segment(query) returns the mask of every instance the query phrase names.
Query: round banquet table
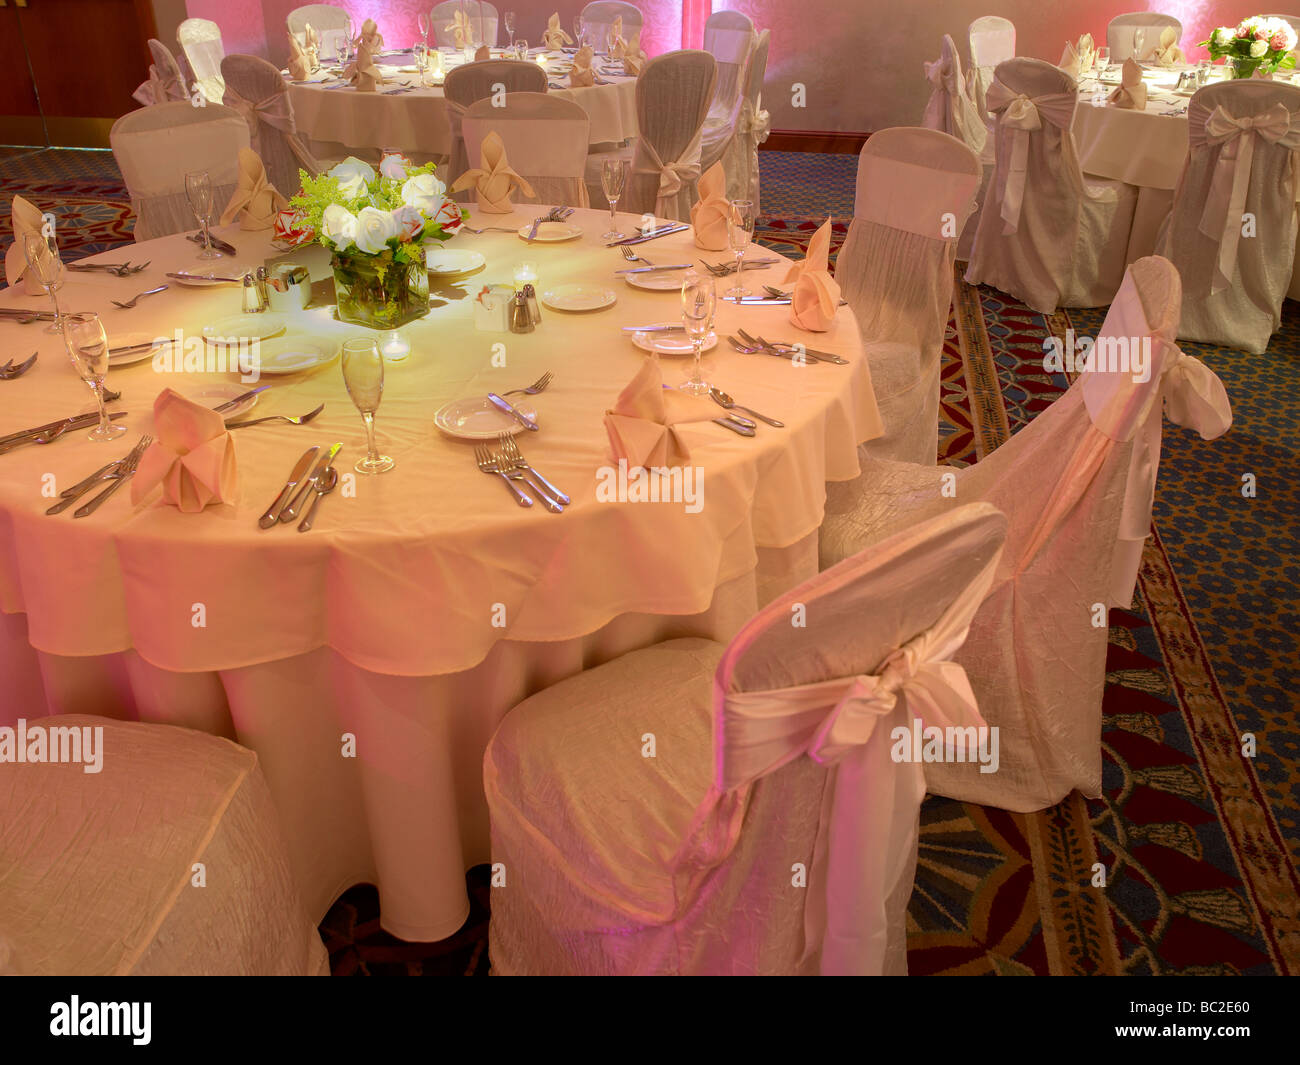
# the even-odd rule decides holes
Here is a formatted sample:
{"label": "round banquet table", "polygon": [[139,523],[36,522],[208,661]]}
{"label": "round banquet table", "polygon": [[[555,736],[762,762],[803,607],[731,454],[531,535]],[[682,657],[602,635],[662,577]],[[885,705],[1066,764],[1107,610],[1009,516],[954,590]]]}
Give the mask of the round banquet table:
{"label": "round banquet table", "polygon": [[[707,374],[742,402],[787,423],[748,440],[706,420],[678,428],[704,478],[701,509],[670,503],[603,502],[597,496],[598,470],[612,462],[603,416],[646,359],[619,327],[674,320],[678,295],[634,289],[612,273],[628,264],[600,240],[609,216],[580,210],[583,235],[574,242],[526,246],[514,233],[458,234],[451,245],[481,251],[488,263],[467,280],[433,284],[431,315],[402,329],[413,354],[390,366],[376,425],[396,469],[327,496],[310,534],[284,525],[262,532],[256,523],[306,446],[342,442],[338,470],[345,475],[364,451],[363,426],[346,393],[337,359],[313,371],[275,377],[247,417],[326,408],[306,427],[276,422],[236,432],[238,497],[190,515],[162,503],[156,490],[136,505],[124,489],[86,519],[44,515],[54,489],[80,479],[151,430],[153,400],[165,385],[184,393],[240,382],[230,373],[171,372],[149,360],[109,370],[130,433],[114,444],[91,444],[80,431],[0,456],[0,633],[0,726],[47,713],[91,713],[185,726],[232,738],[257,752],[276,803],[304,898],[318,920],[349,884],[378,885],[385,929],[409,941],[432,941],[454,933],[469,912],[462,871],[490,857],[480,761],[488,739],[509,708],[549,684],[635,648],[686,635],[727,640],[758,607],[814,573],[825,482],[858,474],[856,445],[875,433],[875,403],[855,321],[847,307],[814,343],[851,361],[805,366],[717,347],[704,359]],[[60,296],[64,308],[101,311],[115,344],[134,334],[187,335],[240,310],[239,286],[173,287],[126,312],[108,302],[160,282],[164,271],[202,268],[193,245],[178,234],[129,248],[131,260],[152,260],[148,272],[127,279],[71,272]],[[527,457],[574,499],[564,515],[517,507],[499,480],[476,469],[472,444],[440,434],[432,416],[447,401],[523,387],[550,369],[555,381],[531,400],[542,429],[519,441]],[[41,355],[26,376],[0,384],[0,435],[90,407],[58,340],[32,325],[0,320],[2,350]],[[508,281],[523,258],[537,263],[540,291],[564,282],[600,282],[618,294],[614,307],[582,315],[542,309],[543,321],[531,335],[475,329],[471,297],[485,281]],[[334,320],[328,266],[319,247],[274,254],[266,232],[216,231],[237,247],[240,268],[278,257],[310,265],[320,304],[288,316],[288,329],[335,341],[359,330]],[[786,307],[719,303],[718,332],[746,326],[774,339],[796,339]],[[640,247],[661,264],[700,257],[688,231]],[[483,215],[470,225],[521,225],[542,208],[511,216]],[[11,288],[0,293],[2,306],[43,307],[44,301]],[[665,382],[682,380],[687,360],[663,358]],[[780,279],[779,266],[753,280]]]}
{"label": "round banquet table", "polygon": [[[349,86],[342,86],[325,70],[304,82],[288,82],[297,127],[322,157],[360,151],[368,154],[392,147],[419,159],[450,154],[453,145],[442,86],[421,87],[409,53],[381,56],[377,63],[387,83],[375,92],[361,92]],[[567,88],[567,75],[550,74],[550,94],[578,103],[591,119],[589,141],[592,145],[619,144],[636,136],[635,78],[608,73],[604,57],[597,57],[593,68],[601,83],[589,87]],[[460,51],[441,51],[446,70],[462,63]],[[405,87],[411,91],[393,93]]]}

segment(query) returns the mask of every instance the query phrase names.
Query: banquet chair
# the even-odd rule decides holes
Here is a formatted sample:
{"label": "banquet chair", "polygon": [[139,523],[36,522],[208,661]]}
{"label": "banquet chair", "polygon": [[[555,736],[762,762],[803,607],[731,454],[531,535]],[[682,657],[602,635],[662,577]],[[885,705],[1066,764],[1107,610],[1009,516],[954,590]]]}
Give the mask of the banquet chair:
{"label": "banquet chair", "polygon": [[320,42],[320,57],[322,61],[338,56],[340,40],[346,40],[349,23],[349,12],[336,4],[316,3],[295,8],[286,15],[286,28],[301,44],[305,44],[305,30],[308,23],[317,34]]}
{"label": "banquet chair", "polygon": [[497,44],[499,17],[498,10],[494,4],[477,0],[445,0],[432,8],[430,12],[431,27],[438,47],[459,48],[465,46],[457,43],[454,27],[457,16],[463,11],[470,25],[474,46],[486,44],[493,48]]}
{"label": "banquet chair", "polygon": [[507,93],[504,107],[494,107],[491,99],[476,100],[465,113],[462,125],[466,151],[470,160],[480,160],[483,139],[492,131],[501,138],[510,167],[532,187],[534,195],[528,198],[521,189],[515,192],[516,201],[586,208],[589,204],[584,178],[590,130],[590,118],[581,106],[573,102],[541,93]]}
{"label": "banquet chair", "polygon": [[186,18],[178,27],[177,38],[199,90],[210,103],[221,104],[224,96],[224,87],[220,66],[224,53],[220,29],[214,21],[198,18]]}
{"label": "banquet chair", "polygon": [[1189,152],[1168,219],[1157,244],[1158,251],[1173,261],[1183,277],[1184,297],[1180,337],[1263,353],[1281,322],[1282,302],[1292,278],[1297,233],[1295,152],[1300,151],[1300,86],[1261,80],[1236,80],[1206,86],[1193,94],[1188,109]]}
{"label": "banquet chair", "polygon": [[215,216],[230,199],[238,184],[238,152],[250,144],[249,126],[239,112],[219,104],[197,107],[178,101],[137,109],[116,120],[110,132],[110,145],[128,191],[135,216],[134,240],[141,241],[178,232],[197,225],[185,193],[185,173],[206,170],[211,178]]}
{"label": "banquet chair", "polygon": [[587,182],[590,201],[594,207],[608,206],[600,182],[601,162],[610,157],[626,158],[630,167],[619,208],[633,214],[653,214],[663,220],[688,220],[691,206],[698,200],[698,184],[701,173],[703,127],[713,95],[717,64],[711,54],[697,50],[679,50],[648,59],[635,85],[639,136],[633,144],[613,152],[590,153],[587,165]]}
{"label": "banquet chair", "polygon": [[0,975],[328,975],[328,957],[316,927],[304,911],[272,800],[255,753],[228,740],[187,729],[78,715],[58,715],[24,722],[28,738],[38,729],[64,752],[98,758],[99,771],[87,772],[93,762],[29,762],[5,767],[0,782]]}
{"label": "banquet chair", "polygon": [[724,156],[728,144],[735,138],[747,82],[749,63],[757,38],[752,21],[743,12],[721,11],[709,15],[704,30],[704,50],[715,57],[718,72],[713,97],[702,133],[701,146],[701,168],[705,171]]}
{"label": "banquet chair", "polygon": [[986,105],[986,92],[993,79],[995,68],[1001,63],[1016,56],[1016,32],[1014,24],[1010,20],[997,16],[983,16],[971,22],[968,28],[970,59],[967,88],[987,128],[992,132],[993,120]]}
{"label": "banquet chair", "polygon": [[235,54],[223,58],[221,67],[226,89],[224,105],[241,113],[249,127],[250,147],[263,159],[269,181],[288,199],[300,190],[299,169],[305,170],[311,177],[321,172],[323,166],[313,155],[297,131],[292,104],[284,78],[272,64],[259,57]]}
{"label": "banquet chair", "polygon": [[[1000,769],[983,776],[971,765],[926,765],[927,790],[952,798],[1021,812],[1051,807],[1076,788],[1089,798],[1100,795],[1102,767],[1101,734],[1108,634],[1105,609],[1130,608],[1151,512],[1161,446],[1162,414],[1212,440],[1231,425],[1231,408],[1220,380],[1197,359],[1182,354],[1174,344],[1182,295],[1178,274],[1169,260],[1152,256],[1134,262],[1108,312],[1093,351],[1098,364],[1011,438],[974,465],[960,469],[872,460],[858,483],[827,485],[826,517],[820,532],[820,564],[831,568],[887,535],[969,502],[991,503],[1009,518],[1006,548],[991,589],[974,617],[966,643],[954,659],[966,669],[983,717],[999,730]],[[1145,351],[1145,380],[1142,366],[1125,360]]]}
{"label": "banquet chair", "polygon": [[987,95],[989,109],[998,116],[995,131],[995,167],[981,212],[965,280],[972,284],[989,284],[1020,299],[1034,310],[1050,314],[1059,307],[1093,307],[1109,304],[1122,280],[1137,196],[1135,187],[1116,181],[1082,175],[1071,127],[1077,102],[1077,82],[1059,68],[1039,60],[1018,57],[998,65]]}
{"label": "banquet chair", "polygon": [[859,446],[859,454],[932,465],[937,460],[941,356],[952,296],[956,239],[973,207],[982,169],[973,151],[954,137],[929,129],[895,128],[880,131],[869,138],[859,157],[854,217],[836,263],[836,278],[858,322],[884,434]]}
{"label": "banquet chair", "polygon": [[452,145],[448,167],[443,179],[449,185],[470,167],[461,127],[462,118],[469,106],[479,100],[491,98],[497,86],[504,86],[506,93],[547,93],[548,78],[545,70],[535,63],[516,60],[485,60],[456,67],[447,73],[444,85],[447,119],[452,133]]}
{"label": "banquet chair", "polygon": [[1141,55],[1135,56],[1142,60],[1150,50],[1159,44],[1161,32],[1171,26],[1178,35],[1175,45],[1181,40],[1183,29],[1180,20],[1173,16],[1154,11],[1144,11],[1118,15],[1109,22],[1107,29],[1107,44],[1110,50],[1111,64],[1119,64],[1135,55],[1135,32],[1140,29],[1145,33]]}
{"label": "banquet chair", "polygon": [[509,712],[488,745],[483,764],[494,864],[506,871],[505,885],[492,887],[489,947],[494,972],[506,975],[905,975],[906,909],[913,887],[924,780],[920,762],[891,760],[891,737],[915,721],[977,727],[983,723],[952,657],[996,567],[1006,523],[992,506],[960,508],[888,539],[801,585],[758,612],[728,645],[702,639],[678,639],[630,653],[537,693]]}
{"label": "banquet chair", "polygon": [[581,13],[584,21],[584,36],[596,51],[604,51],[615,19],[621,17],[624,38],[630,40],[638,35],[643,27],[643,14],[637,6],[618,0],[596,0],[584,7]]}
{"label": "banquet chair", "polygon": [[143,83],[134,91],[133,98],[145,106],[177,100],[188,100],[189,96],[181,70],[174,56],[164,43],[155,39],[149,39],[148,44],[154,60],[149,69],[149,80]]}
{"label": "banquet chair", "polygon": [[764,29],[758,34],[750,59],[742,98],[733,136],[727,143],[722,158],[727,181],[727,198],[734,200],[748,200],[753,202],[755,214],[760,212],[760,199],[758,149],[760,144],[767,140],[771,127],[771,115],[761,107],[761,94],[766,71],[771,31]]}

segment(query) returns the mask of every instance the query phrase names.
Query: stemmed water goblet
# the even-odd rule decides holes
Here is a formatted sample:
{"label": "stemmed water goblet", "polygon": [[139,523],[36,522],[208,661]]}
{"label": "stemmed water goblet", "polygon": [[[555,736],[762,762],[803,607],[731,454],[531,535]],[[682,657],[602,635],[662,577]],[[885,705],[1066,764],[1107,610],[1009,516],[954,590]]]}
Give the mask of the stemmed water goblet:
{"label": "stemmed water goblet", "polygon": [[616,217],[616,207],[625,185],[627,169],[625,159],[608,158],[601,161],[601,179],[602,189],[609,203],[611,220],[610,230],[603,235],[604,239],[611,240],[621,239],[623,235],[618,229]]}
{"label": "stemmed water goblet", "polygon": [[53,305],[54,319],[45,331],[49,333],[60,333],[62,316],[56,293],[63,284],[65,273],[53,235],[48,237],[30,232],[24,237],[23,249],[28,269],[50,296]]}
{"label": "stemmed water goblet", "polygon": [[431,20],[429,12],[421,12],[418,16],[418,27],[423,42],[427,48],[431,26]]}
{"label": "stemmed water goblet", "polygon": [[681,289],[683,326],[693,345],[693,366],[690,378],[679,386],[680,390],[693,395],[701,396],[709,394],[710,385],[703,379],[701,366],[702,348],[712,328],[716,306],[716,290],[713,275],[704,276],[691,269],[685,275]]}
{"label": "stemmed water goblet", "polygon": [[573,23],[574,29],[574,41],[575,47],[580,49],[583,45],[584,32],[585,26],[585,19],[580,13],[574,17]]}
{"label": "stemmed water goblet", "polygon": [[210,229],[214,208],[211,178],[207,171],[193,171],[185,174],[184,182],[187,199],[190,207],[201,226],[204,240],[204,249],[197,257],[203,260],[222,258],[222,253],[214,249],[211,242]]}
{"label": "stemmed water goblet", "polygon": [[749,291],[743,287],[743,259],[745,251],[752,239],[755,222],[753,201],[735,200],[729,203],[727,216],[729,245],[736,258],[736,283],[726,295],[739,298],[750,295]]}
{"label": "stemmed water goblet", "polygon": [[513,51],[514,45],[514,35],[516,23],[516,15],[514,11],[505,11],[503,21],[510,38],[510,46]]}
{"label": "stemmed water goblet", "polygon": [[100,442],[114,439],[127,431],[125,427],[111,422],[105,409],[104,383],[109,364],[109,347],[107,335],[97,313],[74,313],[62,316],[62,329],[67,351],[78,373],[95,393],[99,410],[99,425],[87,435],[90,440]]}
{"label": "stemmed water goblet", "polygon": [[362,416],[367,436],[367,455],[354,465],[358,473],[378,474],[392,469],[395,464],[392,458],[379,453],[375,437],[374,417],[381,401],[384,384],[384,358],[375,339],[362,337],[347,339],[343,344],[341,361],[345,385],[354,404]]}

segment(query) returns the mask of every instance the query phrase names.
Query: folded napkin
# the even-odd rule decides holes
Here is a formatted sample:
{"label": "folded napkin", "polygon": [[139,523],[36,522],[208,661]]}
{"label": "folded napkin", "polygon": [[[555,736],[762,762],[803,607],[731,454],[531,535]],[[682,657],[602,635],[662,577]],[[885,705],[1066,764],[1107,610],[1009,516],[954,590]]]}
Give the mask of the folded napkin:
{"label": "folded napkin", "polygon": [[474,31],[472,23],[467,14],[462,9],[453,13],[453,21],[444,28],[452,34],[456,47],[463,48],[470,46],[474,39]]}
{"label": "folded napkin", "polygon": [[726,179],[722,161],[717,161],[703,174],[698,183],[699,200],[690,210],[691,221],[694,231],[694,239],[697,247],[714,251],[725,250],[729,247],[728,234],[728,219],[730,215],[730,203],[726,197]]}
{"label": "folded napkin", "polygon": [[6,280],[10,286],[15,286],[20,279],[24,279],[24,290],[29,295],[43,295],[45,290],[33,273],[28,270],[24,243],[28,235],[41,236],[44,220],[40,210],[20,195],[14,194],[11,208],[11,221],[14,240],[6,252],[5,261]]}
{"label": "folded napkin", "polygon": [[534,191],[527,181],[515,172],[508,163],[503,142],[496,131],[488,132],[482,144],[480,167],[468,170],[457,179],[451,188],[454,193],[473,186],[475,188],[478,208],[485,213],[510,214],[513,209],[511,198],[512,189],[518,187],[529,197],[535,196]]}
{"label": "folded napkin", "polygon": [[1080,66],[1080,73],[1086,74],[1092,71],[1096,61],[1096,50],[1094,40],[1090,33],[1085,33],[1078,40],[1075,46],[1075,51],[1078,57]]}
{"label": "folded napkin", "polygon": [[661,368],[657,358],[648,358],[617,400],[614,408],[607,411],[604,420],[615,462],[625,461],[629,468],[683,466],[690,460],[689,451],[675,427],[679,424],[713,419],[719,413],[710,401],[663,387]]}
{"label": "folded napkin", "polygon": [[591,66],[594,53],[591,46],[582,46],[574,56],[573,67],[569,75],[569,87],[589,87],[594,85],[594,75]]}
{"label": "folded napkin", "polygon": [[360,35],[355,42],[358,46],[363,44],[370,48],[372,54],[383,50],[384,39],[380,33],[374,20],[368,18],[363,23]]}
{"label": "folded napkin", "polygon": [[163,485],[163,502],[176,506],[184,513],[197,513],[210,504],[233,502],[238,491],[237,466],[233,439],[219,413],[186,398],[166,387],[154,401],[155,442],[144,452],[131,483],[132,504],[139,503],[158,483]]}
{"label": "folded napkin", "polygon": [[268,181],[263,161],[252,149],[240,148],[238,155],[239,179],[235,190],[220,218],[220,224],[225,225],[239,217],[241,230],[261,230],[273,228],[278,214],[288,206],[288,200]]}
{"label": "folded napkin", "polygon": [[822,332],[829,329],[841,299],[841,289],[829,273],[828,260],[831,231],[830,218],[817,230],[810,242],[808,253],[803,261],[793,264],[784,281],[794,283],[790,316],[792,322],[799,328],[811,331]]}
{"label": "folded napkin", "polygon": [[292,79],[300,81],[309,77],[313,71],[311,60],[307,52],[294,33],[288,32],[290,55],[288,65],[289,74]]}
{"label": "folded napkin", "polygon": [[1081,66],[1079,57],[1073,45],[1067,41],[1058,67],[1077,81],[1081,75]]}
{"label": "folded napkin", "polygon": [[359,91],[375,91],[378,86],[384,84],[384,79],[379,69],[374,62],[371,48],[362,43],[358,48],[356,58],[343,72],[343,76],[356,86]]}
{"label": "folded napkin", "polygon": [[543,44],[550,49],[559,49],[565,45],[572,44],[573,40],[561,26],[560,18],[557,11],[548,18],[548,25],[542,36]]}
{"label": "folded napkin", "polygon": [[1124,61],[1122,68],[1121,85],[1109,93],[1108,100],[1114,107],[1143,110],[1147,106],[1148,88],[1142,78],[1142,68],[1134,59],[1130,58]]}
{"label": "folded napkin", "polygon": [[475,51],[474,62],[489,60],[491,57],[489,45],[483,44]]}
{"label": "folded napkin", "polygon": [[624,73],[629,76],[638,76],[647,58],[640,46],[641,33],[639,30],[631,40],[625,41],[619,36],[611,50],[611,57],[623,60]]}
{"label": "folded napkin", "polygon": [[609,33],[609,44],[611,51],[616,44],[622,42],[623,24],[622,16],[620,15],[613,20]]}
{"label": "folded napkin", "polygon": [[1159,42],[1151,49],[1145,58],[1154,59],[1160,66],[1169,67],[1187,62],[1184,54],[1177,44],[1178,32],[1171,26],[1166,26],[1161,33]]}
{"label": "folded napkin", "polygon": [[304,24],[304,39],[302,47],[303,52],[309,59],[312,72],[319,70],[320,65],[319,56],[321,40],[319,35],[309,22]]}

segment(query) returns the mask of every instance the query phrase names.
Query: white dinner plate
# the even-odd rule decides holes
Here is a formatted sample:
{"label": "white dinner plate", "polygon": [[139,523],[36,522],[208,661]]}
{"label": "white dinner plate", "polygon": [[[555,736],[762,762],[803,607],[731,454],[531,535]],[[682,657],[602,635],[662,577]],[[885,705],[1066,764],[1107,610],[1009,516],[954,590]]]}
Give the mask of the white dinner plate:
{"label": "white dinner plate", "polygon": [[[513,434],[523,430],[523,425],[511,415],[494,406],[484,397],[473,397],[449,402],[434,414],[434,424],[440,430],[450,436],[462,439],[477,440],[495,440],[502,431]],[[536,419],[536,410],[525,403],[510,400],[517,409],[527,417]]]}
{"label": "white dinner plate", "polygon": [[427,247],[426,252],[426,263],[429,274],[436,276],[450,276],[468,273],[485,266],[485,257],[479,252],[463,249],[440,247]]}
{"label": "white dinner plate", "polygon": [[333,361],[338,356],[339,348],[338,342],[309,337],[300,333],[262,341],[259,345],[257,368],[262,374],[279,375],[296,373],[317,368]]}
{"label": "white dinner plate", "polygon": [[[249,386],[242,384],[217,384],[213,385],[198,386],[185,392],[186,397],[203,406],[213,408],[249,392]],[[222,412],[223,418],[233,418],[246,412],[256,405],[259,396],[252,395],[242,402]]]}
{"label": "white dinner plate", "polygon": [[541,292],[541,299],[544,305],[552,309],[570,312],[585,312],[599,310],[613,305],[617,298],[613,290],[602,286],[578,283],[557,286]]}
{"label": "white dinner plate", "polygon": [[[532,242],[537,243],[550,243],[567,241],[582,236],[582,227],[565,222],[552,222],[548,221],[542,223],[538,228],[537,233]],[[533,225],[529,222],[519,228],[518,235],[526,241]]]}
{"label": "white dinner plate", "polygon": [[[634,344],[645,351],[665,356],[688,356],[693,354],[694,349],[691,340],[684,332],[646,333],[637,332],[630,335]],[[709,333],[701,347],[701,351],[709,351],[717,345],[718,339],[716,333]]]}
{"label": "white dinner plate", "polygon": [[152,347],[117,355],[110,355],[109,362],[110,368],[131,365],[152,358],[157,351],[169,348],[171,342],[154,334],[139,332],[114,334],[109,337],[110,350],[158,341]]}
{"label": "white dinner plate", "polygon": [[285,320],[281,315],[263,312],[259,314],[238,315],[220,319],[202,328],[202,334],[210,343],[215,338],[228,338],[265,340],[283,333],[286,327]]}
{"label": "white dinner plate", "polygon": [[685,270],[669,271],[665,270],[640,274],[628,274],[624,276],[628,284],[636,288],[652,291],[680,291],[683,281]]}

